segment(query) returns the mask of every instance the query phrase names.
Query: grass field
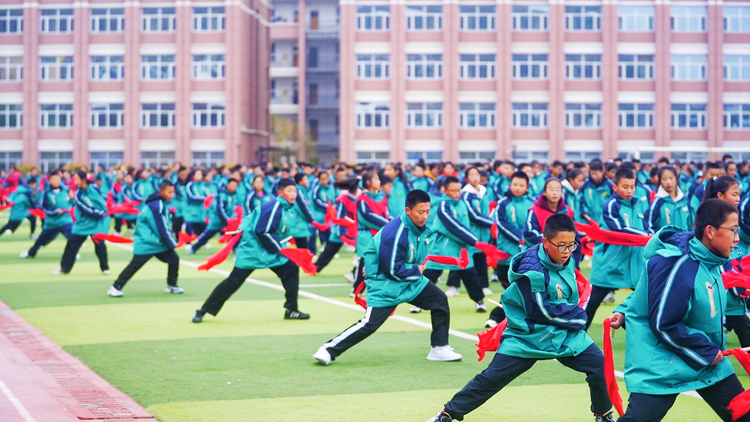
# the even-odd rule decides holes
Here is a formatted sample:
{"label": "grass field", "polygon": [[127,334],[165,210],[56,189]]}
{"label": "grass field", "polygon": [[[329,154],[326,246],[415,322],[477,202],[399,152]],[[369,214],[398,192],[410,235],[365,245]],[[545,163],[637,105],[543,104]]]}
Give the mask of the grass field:
{"label": "grass field", "polygon": [[[301,276],[301,290],[320,296],[300,297],[300,309],[313,315],[310,321],[283,321],[283,292],[273,288],[281,284],[269,270],[258,271],[250,277],[265,283],[246,283],[226,305],[217,318],[208,316],[203,324],[191,324],[192,315],[224,275],[216,272],[198,272],[189,262],[200,263],[217,249],[199,251],[198,255],[183,255],[179,285],[187,290],[182,296],[164,294],[166,265],[152,259],[124,289],[124,298],[109,298],[105,292],[130,259],[129,247],[108,246],[112,276],[101,275],[90,240],[70,275],[54,277],[49,273],[57,268],[66,241],[60,237],[31,260],[19,259],[18,254],[31,246],[28,225],[24,223],[13,236],[0,236],[0,299],[62,347],[151,412],[162,422],[257,421],[363,421],[376,420],[422,422],[434,415],[449,398],[490,362],[477,362],[473,342],[453,335],[450,342],[465,359],[459,363],[436,363],[425,360],[429,347],[429,330],[409,321],[429,322],[429,313],[408,314],[409,305],[401,305],[396,312],[407,320],[388,320],[381,330],[325,368],[310,357],[320,345],[362,317],[362,310],[330,303],[330,299],[350,306],[349,286],[341,275],[351,269],[352,255],[345,252],[318,276]],[[471,421],[591,421],[588,390],[583,376],[549,360],[540,363],[464,420]],[[487,315],[477,314],[466,293],[450,299],[452,314],[451,328],[470,334],[480,332]],[[718,419],[701,399],[681,395],[666,421],[710,421]],[[616,364],[621,371],[624,354],[624,336],[621,332],[614,340]],[[601,324],[595,324],[590,335],[601,345]],[[602,320],[614,307],[603,305],[597,319]],[[500,284],[492,283],[493,299],[499,300]],[[231,259],[216,269],[230,272]],[[739,346],[735,336],[730,335],[730,348]],[[2,225],[7,218],[7,212],[0,215]]]}

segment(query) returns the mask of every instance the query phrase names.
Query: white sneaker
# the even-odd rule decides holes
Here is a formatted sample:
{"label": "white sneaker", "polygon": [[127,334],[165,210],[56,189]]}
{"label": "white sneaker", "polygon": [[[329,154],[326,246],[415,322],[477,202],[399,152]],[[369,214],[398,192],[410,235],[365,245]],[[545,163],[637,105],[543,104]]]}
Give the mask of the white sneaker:
{"label": "white sneaker", "polygon": [[476,312],[480,313],[484,313],[487,312],[487,308],[483,301],[479,300],[481,301],[476,302]]}
{"label": "white sneaker", "polygon": [[87,243],[83,243],[81,246],[81,248],[88,248],[88,244]]}
{"label": "white sneaker", "polygon": [[120,236],[122,236],[122,232],[115,232],[115,235]]}
{"label": "white sneaker", "polygon": [[31,234],[30,237],[30,239],[36,241],[38,239],[38,235],[34,234]]}
{"label": "white sneaker", "polygon": [[356,267],[357,267],[359,263],[359,259],[361,258],[355,257],[352,263],[353,266]]}
{"label": "white sneaker", "polygon": [[29,255],[27,251],[23,251],[25,252],[21,252],[19,256],[20,258],[25,259],[29,257]]}
{"label": "white sneaker", "polygon": [[445,293],[447,297],[454,297],[459,295],[460,293],[458,289],[458,288],[451,286]]}
{"label": "white sneaker", "polygon": [[325,345],[320,347],[314,355],[312,355],[320,364],[326,366],[330,365],[332,358]]}
{"label": "white sneaker", "polygon": [[123,297],[124,295],[124,293],[113,286],[110,286],[107,292],[107,295],[111,297]]}
{"label": "white sneaker", "polygon": [[6,232],[5,230],[4,235],[8,236],[12,234],[12,231],[8,229],[6,229]]}
{"label": "white sneaker", "polygon": [[462,355],[456,353],[452,347],[448,345],[442,346],[432,347],[427,357],[427,360],[434,361],[441,361],[445,362],[460,361],[462,360]]}
{"label": "white sneaker", "polygon": [[499,279],[496,273],[494,274],[493,274],[491,278],[491,282],[499,282]]}
{"label": "white sneaker", "polygon": [[423,310],[421,308],[416,306],[412,306],[409,312],[412,313],[419,313]]}
{"label": "white sneaker", "polygon": [[347,280],[351,283],[353,284],[355,282],[355,278],[353,273],[350,272],[350,273],[345,274],[344,277]]}
{"label": "white sneaker", "polygon": [[345,245],[345,250],[346,252],[350,252],[352,253],[356,251],[356,248],[357,247],[346,244],[348,245]]}
{"label": "white sneaker", "polygon": [[76,256],[76,260],[82,259],[81,258],[81,257],[80,253],[77,253]]}
{"label": "white sneaker", "polygon": [[493,328],[499,324],[495,321],[491,319],[489,319],[485,322],[484,326],[487,328]]}
{"label": "white sneaker", "polygon": [[602,301],[602,303],[610,304],[615,302],[615,295],[613,291],[609,293],[608,293]]}
{"label": "white sneaker", "polygon": [[206,243],[203,247],[206,249],[212,249],[212,245],[210,243]]}
{"label": "white sneaker", "polygon": [[482,289],[484,296],[489,296],[493,294],[492,290],[491,290],[488,288],[484,288]]}
{"label": "white sneaker", "polygon": [[320,256],[317,255],[313,256],[313,257],[311,261],[312,263],[316,263],[319,257]]}
{"label": "white sneaker", "polygon": [[101,272],[103,273],[101,274],[106,275],[111,275],[111,271],[109,270],[105,270]]}
{"label": "white sneaker", "polygon": [[186,244],[184,247],[185,251],[189,254],[192,252],[192,245],[190,244]]}
{"label": "white sneaker", "polygon": [[172,286],[167,286],[166,290],[165,288],[165,293],[176,294],[180,294],[184,293],[184,289],[180,287]]}
{"label": "white sneaker", "polygon": [[63,275],[67,274],[62,271],[62,268],[59,268],[55,270],[50,274],[54,276]]}
{"label": "white sneaker", "polygon": [[334,257],[334,259],[339,259],[340,257],[340,255],[339,254],[335,254]]}

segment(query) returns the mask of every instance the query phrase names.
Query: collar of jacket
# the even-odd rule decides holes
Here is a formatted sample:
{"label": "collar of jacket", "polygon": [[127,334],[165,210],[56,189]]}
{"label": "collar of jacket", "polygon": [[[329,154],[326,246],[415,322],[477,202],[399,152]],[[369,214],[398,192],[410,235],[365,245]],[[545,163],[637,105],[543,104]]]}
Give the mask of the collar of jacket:
{"label": "collar of jacket", "polygon": [[638,203],[638,198],[634,197],[629,200],[624,199],[620,197],[617,193],[613,193],[612,197],[616,199],[618,201],[622,203],[627,205],[634,206]]}
{"label": "collar of jacket", "polygon": [[689,242],[690,254],[693,259],[702,263],[711,268],[723,265],[729,261],[729,258],[721,257],[708,250],[702,242],[695,237],[693,237]]}
{"label": "collar of jacket", "polygon": [[[655,195],[656,197],[661,198],[668,198],[672,199],[670,194],[661,186],[660,185]],[[682,191],[679,186],[676,186],[677,191],[677,195],[676,198],[673,198],[673,202],[677,202],[681,201],[684,197],[684,195]]]}
{"label": "collar of jacket", "polygon": [[408,229],[411,233],[417,236],[421,235],[427,229],[426,225],[421,227],[417,227],[413,222],[409,216],[405,212],[401,214],[400,218],[403,223]]}
{"label": "collar of jacket", "polygon": [[148,203],[149,203],[156,200],[163,200],[159,192],[155,192],[148,197],[145,202]]}
{"label": "collar of jacket", "polygon": [[573,188],[569,180],[566,179],[561,182],[562,186],[568,190],[569,191],[575,194],[578,194],[578,190]]}
{"label": "collar of jacket", "polygon": [[289,210],[293,208],[294,204],[295,203],[290,203],[285,199],[282,197],[280,196],[275,199],[283,206],[284,210]]}
{"label": "collar of jacket", "polygon": [[566,263],[562,264],[556,264],[550,259],[546,250],[541,243],[538,248],[539,249],[537,255],[542,266],[546,269],[550,271],[558,272],[563,270],[569,265],[570,259]]}
{"label": "collar of jacket", "polygon": [[440,198],[444,201],[448,202],[452,207],[458,204],[460,198],[457,200],[452,198],[447,194],[443,194],[442,198]]}

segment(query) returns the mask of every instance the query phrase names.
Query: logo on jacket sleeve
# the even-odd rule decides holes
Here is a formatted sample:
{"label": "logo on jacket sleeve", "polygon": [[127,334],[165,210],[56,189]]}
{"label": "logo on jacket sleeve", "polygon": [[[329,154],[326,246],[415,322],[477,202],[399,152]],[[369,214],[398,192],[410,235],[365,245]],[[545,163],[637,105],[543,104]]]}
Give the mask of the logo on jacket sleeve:
{"label": "logo on jacket sleeve", "polygon": [[712,282],[707,281],[705,284],[709,298],[711,311],[711,318],[714,318],[716,316],[717,312],[714,295],[714,286]]}

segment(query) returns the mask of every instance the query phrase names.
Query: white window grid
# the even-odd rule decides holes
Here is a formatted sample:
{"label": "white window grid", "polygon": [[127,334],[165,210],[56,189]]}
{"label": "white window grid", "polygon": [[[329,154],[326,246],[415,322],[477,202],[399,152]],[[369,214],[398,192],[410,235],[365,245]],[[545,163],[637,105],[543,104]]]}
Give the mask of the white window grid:
{"label": "white window grid", "polygon": [[357,26],[356,27],[358,31],[386,31],[390,30],[390,6],[357,6],[356,17]]}
{"label": "white window grid", "polygon": [[225,153],[222,151],[210,151],[208,152],[192,152],[192,156],[191,165],[194,167],[198,167],[203,166],[207,168],[215,167],[221,164],[225,163]]}
{"label": "white window grid", "polygon": [[655,80],[655,73],[654,55],[619,55],[618,70],[618,76],[620,80]]}
{"label": "white window grid", "polygon": [[124,152],[120,151],[102,151],[96,152],[92,151],[90,154],[90,168],[95,169],[100,165],[107,169],[120,165],[124,162]]}
{"label": "white window grid", "polygon": [[171,164],[175,161],[175,151],[141,151],[141,165],[145,168],[157,168],[163,166],[167,166]]}
{"label": "white window grid", "polygon": [[67,129],[73,127],[73,104],[42,104],[40,107],[40,127],[47,129]]}
{"label": "white window grid", "polygon": [[549,160],[548,156],[548,152],[538,151],[531,151],[515,150],[514,148],[512,155],[512,159],[517,162],[528,162],[537,161],[543,164],[547,164]]}
{"label": "white window grid", "polygon": [[90,56],[90,79],[93,81],[117,81],[124,80],[124,56]]}
{"label": "white window grid", "polygon": [[390,79],[390,54],[358,54],[356,58],[356,75],[357,79]]}
{"label": "white window grid", "polygon": [[125,17],[123,8],[92,8],[90,20],[92,33],[120,33],[124,32],[125,26]]}
{"label": "white window grid", "polygon": [[0,56],[0,83],[5,82],[15,82],[23,80],[23,56]]}
{"label": "white window grid", "polygon": [[496,127],[496,108],[494,103],[459,103],[459,127],[463,129],[492,129]]}
{"label": "white window grid", "polygon": [[442,6],[406,6],[406,29],[409,31],[440,31],[443,27],[443,11]]}
{"label": "white window grid", "polygon": [[172,129],[175,125],[175,103],[149,103],[147,104],[141,104],[140,121],[141,119],[141,128]]}
{"label": "white window grid", "polygon": [[750,104],[724,104],[723,119],[725,129],[750,129]]}
{"label": "white window grid", "polygon": [[372,163],[376,163],[382,166],[390,162],[390,151],[357,151],[357,157],[356,159],[357,163],[364,163],[368,164]]}
{"label": "white window grid", "polygon": [[42,9],[40,16],[40,29],[41,33],[71,33],[74,29],[74,24],[73,9]]}
{"label": "white window grid", "polygon": [[114,129],[124,127],[124,104],[90,104],[90,127],[98,129]]}
{"label": "white window grid", "polygon": [[170,33],[176,31],[176,9],[173,7],[162,7],[160,8],[143,8],[141,18],[141,31],[145,33]]}
{"label": "white window grid", "polygon": [[176,76],[176,70],[175,55],[143,55],[141,58],[141,80],[174,80]]}
{"label": "white window grid", "polygon": [[407,79],[417,80],[418,79],[442,79],[443,75],[443,54],[407,54],[407,71],[406,75]]}
{"label": "white window grid", "polygon": [[724,55],[724,80],[729,81],[746,81],[750,80],[750,55]]}
{"label": "white window grid", "polygon": [[47,173],[51,170],[60,168],[60,167],[68,165],[72,163],[72,158],[73,154],[72,151],[56,152],[47,151],[43,152],[40,152],[40,171],[43,173]]}
{"label": "white window grid", "polygon": [[74,69],[73,56],[40,56],[40,79],[43,81],[66,81],[73,80],[74,75],[73,74]]}
{"label": "white window grid", "polygon": [[522,80],[544,80],[548,79],[548,69],[549,65],[548,60],[548,54],[512,54],[512,78]]}
{"label": "white window grid", "polygon": [[208,54],[204,55],[193,55],[192,66],[192,74],[193,80],[221,80],[225,79],[225,73],[226,59],[224,54]]}
{"label": "white window grid", "polygon": [[483,31],[494,31],[496,28],[496,6],[460,6],[459,11],[459,30],[468,32]]}
{"label": "white window grid", "polygon": [[671,75],[673,80],[692,81],[703,81],[707,79],[708,63],[707,55],[673,55],[671,57]]}
{"label": "white window grid", "polygon": [[655,10],[655,6],[618,6],[618,26],[620,31],[625,32],[651,32],[654,30]]}
{"label": "white window grid", "polygon": [[443,128],[443,103],[407,103],[406,123],[408,128]]}
{"label": "white window grid", "polygon": [[416,163],[421,160],[426,162],[443,161],[443,151],[407,151],[406,154],[407,154],[406,161],[410,163]]}
{"label": "white window grid", "polygon": [[635,129],[654,128],[654,104],[636,103],[622,103],[618,105],[618,127],[625,129]]}
{"label": "white window grid", "polygon": [[577,54],[565,54],[565,78],[571,80],[597,80],[601,79],[602,69],[601,55]]}
{"label": "white window grid", "polygon": [[459,79],[464,80],[494,80],[496,76],[496,56],[493,54],[459,54]]}
{"label": "white window grid", "polygon": [[540,5],[518,6],[514,5],[512,11],[512,29],[515,31],[548,31],[549,13],[549,5]]}
{"label": "white window grid", "polygon": [[23,127],[23,106],[20,104],[0,104],[0,129],[17,129]]}
{"label": "white window grid", "polygon": [[601,157],[601,153],[596,151],[565,151],[564,162],[575,162],[579,161],[584,162],[589,162],[593,160]]}
{"label": "white window grid", "polygon": [[0,8],[0,34],[19,34],[23,32],[24,14],[23,9],[19,8]]}
{"label": "white window grid", "polygon": [[566,31],[586,31],[595,32],[601,30],[601,21],[602,17],[601,6],[565,6],[565,27]]}
{"label": "white window grid", "polygon": [[598,103],[566,103],[565,108],[565,125],[569,128],[588,128],[590,129],[602,127],[602,104]]}
{"label": "white window grid", "polygon": [[8,171],[12,167],[18,167],[22,162],[23,156],[22,152],[0,151],[0,170]]}
{"label": "white window grid", "polygon": [[192,128],[223,128],[225,125],[225,103],[193,103],[192,106],[191,116]]}
{"label": "white window grid", "polygon": [[517,128],[547,128],[549,125],[549,120],[548,103],[512,103],[512,127]]}
{"label": "white window grid", "polygon": [[192,27],[194,32],[220,32],[225,30],[225,7],[193,7]]}
{"label": "white window grid", "polygon": [[707,126],[707,104],[673,104],[671,106],[671,127],[678,129],[705,129]]}
{"label": "white window grid", "polygon": [[676,6],[672,5],[670,8],[670,16],[671,28],[673,32],[707,32],[707,6]]}
{"label": "white window grid", "polygon": [[750,7],[746,6],[729,6],[725,3],[723,7],[723,13],[724,31],[732,33],[745,33],[750,32]]}
{"label": "white window grid", "polygon": [[496,157],[496,153],[493,151],[459,151],[459,162],[463,164],[472,163],[491,161],[494,161]]}
{"label": "white window grid", "polygon": [[356,128],[390,128],[390,103],[356,103]]}

